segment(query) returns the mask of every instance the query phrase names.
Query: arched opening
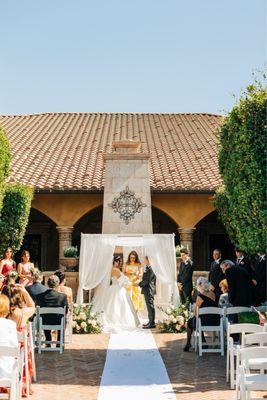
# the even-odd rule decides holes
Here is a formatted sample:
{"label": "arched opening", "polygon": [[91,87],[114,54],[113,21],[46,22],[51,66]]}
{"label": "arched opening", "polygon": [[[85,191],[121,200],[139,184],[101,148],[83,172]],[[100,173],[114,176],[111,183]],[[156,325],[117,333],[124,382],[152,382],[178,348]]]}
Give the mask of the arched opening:
{"label": "arched opening", "polygon": [[212,257],[212,252],[215,248],[219,248],[222,250],[222,254],[223,258],[234,259],[234,246],[230,241],[227,235],[224,225],[219,220],[217,211],[213,211],[202,219],[196,226],[196,230],[194,234],[193,243],[193,258],[194,262],[195,270],[209,270]]}
{"label": "arched opening", "polygon": [[33,208],[31,208],[27,230],[20,250],[15,255],[16,262],[20,261],[22,251],[27,249],[30,253],[31,259],[35,266],[44,271],[49,270],[51,271],[57,269],[59,264],[58,256],[59,252],[58,239],[58,234],[55,223],[51,219],[41,212]]}
{"label": "arched opening", "polygon": [[[73,245],[80,247],[80,239],[81,233],[101,233],[102,231],[103,205],[94,209],[87,213],[78,220],[74,226],[73,237]],[[153,233],[175,233],[175,243],[178,244],[179,242],[178,226],[173,219],[172,219],[166,214],[158,208],[152,207],[152,215],[153,229]]]}

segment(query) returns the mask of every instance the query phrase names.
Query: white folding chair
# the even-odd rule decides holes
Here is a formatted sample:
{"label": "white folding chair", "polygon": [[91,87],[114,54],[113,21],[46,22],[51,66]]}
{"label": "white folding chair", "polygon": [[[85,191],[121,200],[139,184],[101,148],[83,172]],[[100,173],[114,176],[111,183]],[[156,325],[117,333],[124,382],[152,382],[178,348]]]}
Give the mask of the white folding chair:
{"label": "white folding chair", "polygon": [[241,345],[241,347],[245,347],[254,345],[263,346],[267,346],[267,332],[252,333],[246,334],[244,331],[242,334]]}
{"label": "white folding chair", "polygon": [[233,315],[237,315],[238,313],[245,312],[249,312],[251,311],[251,307],[235,306],[237,307],[231,307],[225,308],[225,326],[227,329],[227,323],[229,322],[228,320],[229,316]]}
{"label": "white folding chair", "polygon": [[32,365],[33,375],[33,381],[36,382],[37,380],[36,368],[35,357],[35,338],[33,335],[33,322],[29,321],[28,326],[29,337],[30,353]]}
{"label": "white folding chair", "polygon": [[[249,347],[242,348],[239,346],[237,346],[237,367],[236,394],[236,399],[239,399],[239,390],[241,399],[242,400],[250,399],[250,391],[263,391],[267,390],[267,376],[264,372],[267,368],[267,346]],[[259,372],[255,373],[256,369]],[[251,372],[253,369],[253,373]]]}
{"label": "white folding chair", "polygon": [[[38,325],[38,354],[41,354],[42,351],[59,351],[62,355],[64,347],[65,325],[65,307],[39,307],[38,314],[39,312]],[[56,325],[44,324],[43,322],[42,315],[53,314],[62,315],[60,324]],[[53,331],[55,330],[60,332],[60,340],[54,340],[48,341],[42,339],[43,331]],[[53,343],[57,346],[52,347]],[[42,347],[42,344],[45,344],[45,347]]]}
{"label": "white folding chair", "polygon": [[73,320],[73,304],[69,304],[68,311],[68,312],[66,316],[66,321],[65,338],[65,343],[72,343],[72,338],[73,326],[72,328]]}
{"label": "white folding chair", "polygon": [[233,334],[251,333],[264,332],[264,327],[256,324],[248,324],[244,323],[238,324],[230,324],[228,321],[227,328],[227,346],[226,379],[228,383],[230,376],[230,385],[231,389],[234,389],[235,381],[235,364],[236,350],[237,346],[234,342],[233,338],[230,336]]}
{"label": "white folding chair", "polygon": [[23,343],[22,352],[21,351],[21,355],[20,372],[22,377],[23,375],[23,370],[25,371],[26,387],[26,395],[29,396],[30,394],[30,385],[29,366],[29,361],[28,356],[30,347],[29,346],[27,330],[23,330],[22,332],[18,332],[18,340]]}
{"label": "white folding chair", "polygon": [[0,399],[19,400],[21,399],[20,382],[21,378],[20,377],[20,370],[19,366],[20,354],[20,347],[0,346],[0,357],[14,357],[14,362],[13,364],[10,378],[0,378],[0,387],[5,388],[10,390],[10,393],[4,393],[0,394]]}
{"label": "white folding chair", "polygon": [[[198,309],[196,320],[196,328],[198,339],[199,356],[202,356],[203,352],[214,352],[212,353],[219,352],[223,357],[224,353],[224,341],[223,324],[224,310],[220,308],[216,307],[204,307]],[[219,325],[210,326],[202,325],[201,320],[201,315],[217,315],[220,317],[220,321]],[[210,343],[205,343],[206,348],[203,348],[202,335],[205,332],[212,332],[214,338],[215,333],[218,332],[218,342],[214,341]],[[212,348],[208,347],[212,345]]]}

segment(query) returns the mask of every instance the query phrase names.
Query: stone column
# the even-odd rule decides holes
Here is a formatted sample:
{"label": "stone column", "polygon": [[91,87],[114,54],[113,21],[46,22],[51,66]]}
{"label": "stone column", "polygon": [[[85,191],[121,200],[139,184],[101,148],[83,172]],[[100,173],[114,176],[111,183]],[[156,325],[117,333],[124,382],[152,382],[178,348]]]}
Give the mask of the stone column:
{"label": "stone column", "polygon": [[178,228],[179,233],[180,235],[180,239],[181,245],[188,249],[191,258],[192,256],[193,258],[193,234],[196,228]]}
{"label": "stone column", "polygon": [[65,257],[64,256],[64,249],[67,247],[71,246],[72,242],[72,237],[73,227],[63,226],[57,226],[57,228],[59,235],[59,258]]}

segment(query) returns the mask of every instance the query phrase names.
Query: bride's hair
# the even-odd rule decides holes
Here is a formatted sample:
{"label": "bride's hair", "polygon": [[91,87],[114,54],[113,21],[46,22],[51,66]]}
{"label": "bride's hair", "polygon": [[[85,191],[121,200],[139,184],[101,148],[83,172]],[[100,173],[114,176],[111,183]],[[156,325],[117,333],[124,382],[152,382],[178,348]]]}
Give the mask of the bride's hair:
{"label": "bride's hair", "polygon": [[138,255],[136,251],[131,251],[128,256],[128,258],[126,264],[130,265],[128,264],[130,264],[130,259],[131,255],[134,255],[135,257],[135,263],[137,264],[141,264],[140,260],[139,259]]}

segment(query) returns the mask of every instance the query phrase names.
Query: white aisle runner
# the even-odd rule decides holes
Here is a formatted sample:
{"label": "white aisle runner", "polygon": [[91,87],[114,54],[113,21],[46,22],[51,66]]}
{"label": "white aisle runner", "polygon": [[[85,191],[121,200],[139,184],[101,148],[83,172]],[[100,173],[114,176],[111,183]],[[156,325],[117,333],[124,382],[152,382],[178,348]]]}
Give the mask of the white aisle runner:
{"label": "white aisle runner", "polygon": [[134,332],[124,332],[115,334],[111,334],[105,364],[98,396],[98,400],[176,400],[164,363],[158,350],[152,334],[148,331],[138,331]]}

